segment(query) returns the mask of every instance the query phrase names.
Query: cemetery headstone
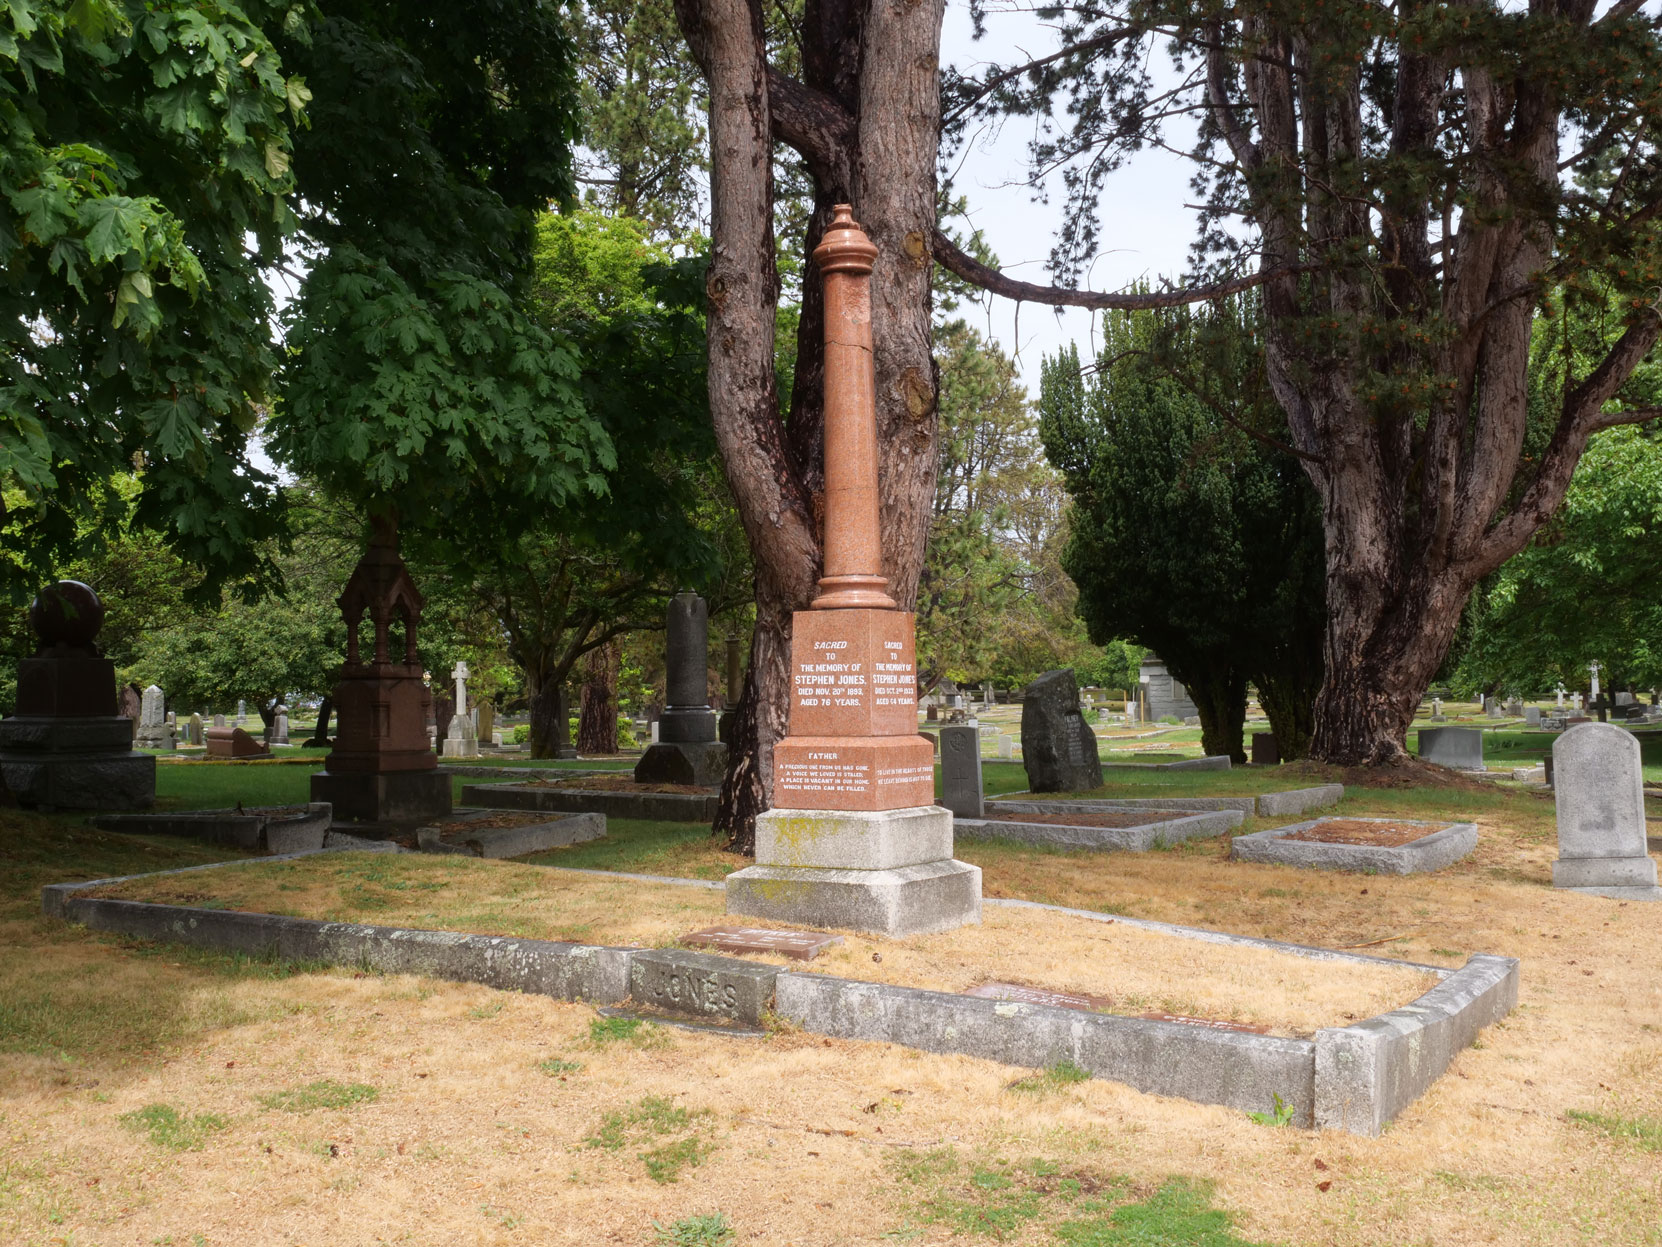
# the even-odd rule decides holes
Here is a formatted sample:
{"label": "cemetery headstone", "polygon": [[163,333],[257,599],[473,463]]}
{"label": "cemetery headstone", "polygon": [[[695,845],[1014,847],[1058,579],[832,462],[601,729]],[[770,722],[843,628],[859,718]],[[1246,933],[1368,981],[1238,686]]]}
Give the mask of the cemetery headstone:
{"label": "cemetery headstone", "polygon": [[812,960],[827,948],[843,943],[843,937],[817,931],[800,931],[734,926],[717,926],[690,933],[682,938],[683,945],[712,948],[725,953],[771,953],[797,960]]}
{"label": "cemetery headstone", "polygon": [[290,745],[288,711],[286,704],[279,703],[275,708],[271,742],[275,745]]}
{"label": "cemetery headstone", "polygon": [[1253,733],[1251,737],[1251,762],[1255,765],[1279,765],[1280,759],[1278,740],[1273,733]]}
{"label": "cemetery headstone", "polygon": [[245,700],[239,699],[237,708],[236,725],[240,727],[246,724],[247,720]]}
{"label": "cemetery headstone", "polygon": [[243,728],[233,726],[222,728],[211,728],[206,732],[207,757],[247,759],[271,757],[267,747]]}
{"label": "cemetery headstone", "polygon": [[455,684],[455,702],[443,748],[444,757],[478,757],[477,738],[467,704],[466,682],[471,673],[465,661],[458,660],[451,674]]}
{"label": "cemetery headstone", "polygon": [[[426,822],[452,811],[452,777],[441,772],[426,729],[434,699],[424,679],[418,650],[423,599],[399,553],[396,521],[384,514],[373,517],[372,539],[337,601],[346,624],[346,655],[332,701],[337,720],[335,738],[323,772],[311,776],[311,800],[332,803],[336,821]],[[403,653],[392,650],[391,634],[394,623],[402,625]],[[372,629],[368,654],[361,645],[360,629],[367,614]]]}
{"label": "cemetery headstone", "polygon": [[134,742],[140,748],[164,750],[173,750],[176,745],[174,734],[167,724],[163,690],[153,684],[145,689],[141,696],[141,711]]}
{"label": "cemetery headstone", "polygon": [[1454,769],[1465,770],[1484,770],[1482,729],[1457,727],[1421,728],[1418,737],[1419,756],[1426,761]]}
{"label": "cemetery headstone", "polygon": [[1442,702],[1440,698],[1433,698],[1431,719],[1434,721],[1441,721],[1445,718],[1442,707]]}
{"label": "cemetery headstone", "polygon": [[926,722],[937,722],[939,719],[938,706],[931,704],[926,709],[925,716]]}
{"label": "cemetery headstone", "polygon": [[113,660],[103,657],[95,641],[104,618],[104,606],[92,589],[76,581],[61,581],[44,588],[30,605],[29,622],[38,642],[35,654],[18,663],[14,713],[0,721],[0,775],[20,806],[43,810],[68,809],[137,810],[154,804],[156,758],[132,749],[135,723],[119,711]]}
{"label": "cemetery headstone", "polygon": [[660,719],[658,734],[634,770],[636,782],[712,785],[720,783],[726,769],[727,747],[719,741],[717,718],[708,703],[708,609],[704,599],[694,592],[680,592],[669,602],[666,626],[666,706]]}
{"label": "cemetery headstone", "polygon": [[839,204],[813,257],[822,273],[824,334],[823,459],[825,469],[823,571],[809,609],[793,613],[787,735],[773,747],[774,807],[756,818],[756,864],[726,877],[727,910],[794,924],[849,928],[893,937],[942,931],[981,920],[981,870],[952,858],[952,814],[934,803],[933,761],[929,744],[918,735],[915,616],[899,609],[882,574],[870,280],[877,249],[853,219],[850,205]]}
{"label": "cemetery headstone", "polygon": [[1007,733],[1000,732],[997,734],[996,749],[997,757],[1002,760],[1013,760],[1014,737]]}
{"label": "cemetery headstone", "polygon": [[1523,710],[1526,726],[1535,727],[1541,727],[1542,717],[1542,708],[1535,706],[1527,706]]}
{"label": "cemetery headstone", "polygon": [[[129,683],[121,689],[119,713],[132,722],[135,734],[142,718],[142,692],[135,684]],[[77,582],[62,582],[66,583],[79,583]]]}
{"label": "cemetery headstone", "polygon": [[215,713],[212,718],[212,726],[217,727],[223,727],[227,726],[226,716],[221,713]]}
{"label": "cemetery headstone", "polygon": [[1097,739],[1081,713],[1072,669],[1060,669],[1040,675],[1024,690],[1021,729],[1024,765],[1032,792],[1067,792],[1094,789],[1104,784]]}
{"label": "cemetery headstone", "polygon": [[204,722],[200,713],[193,713],[188,721],[187,736],[190,744],[194,746],[201,746],[204,742]]}
{"label": "cemetery headstone", "polygon": [[1169,717],[1185,720],[1198,714],[1198,710],[1183,685],[1170,674],[1163,660],[1151,653],[1142,660],[1139,677],[1142,698],[1145,704],[1145,719],[1157,722]]}
{"label": "cemetery headstone", "polygon": [[1631,706],[1636,704],[1636,698],[1631,692],[1623,691],[1614,694],[1614,705],[1617,707],[1624,707]]}
{"label": "cemetery headstone", "polygon": [[1553,886],[1630,900],[1662,901],[1662,888],[1658,888],[1656,863],[1648,856],[1640,744],[1634,734],[1613,724],[1588,722],[1570,728],[1554,742],[1552,776],[1555,792],[1559,855],[1553,866]]}
{"label": "cemetery headstone", "polygon": [[492,702],[486,700],[478,703],[476,707],[476,732],[478,741],[496,743],[495,711]]}
{"label": "cemetery headstone", "polygon": [[975,819],[984,818],[984,806],[979,729],[967,726],[946,726],[941,729],[941,765],[943,796],[942,804],[957,817]]}

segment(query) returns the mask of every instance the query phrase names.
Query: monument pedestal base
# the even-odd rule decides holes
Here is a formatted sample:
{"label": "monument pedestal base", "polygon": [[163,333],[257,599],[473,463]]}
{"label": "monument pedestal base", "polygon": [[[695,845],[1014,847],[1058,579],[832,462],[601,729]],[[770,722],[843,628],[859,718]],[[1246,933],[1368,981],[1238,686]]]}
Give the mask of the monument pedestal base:
{"label": "monument pedestal base", "polygon": [[758,816],[756,827],[757,864],[727,877],[726,912],[801,925],[841,928],[894,937],[933,933],[980,921],[981,869],[952,859],[952,815],[940,806],[921,806],[889,811],[836,811],[773,809]]}
{"label": "monument pedestal base", "polygon": [[726,883],[726,912],[802,926],[837,928],[896,938],[946,931],[981,920],[981,868],[954,859],[884,870],[859,870],[755,865],[728,876]]}
{"label": "monument pedestal base", "polygon": [[477,738],[470,736],[448,737],[442,744],[442,757],[480,757],[479,744]]}
{"label": "monument pedestal base", "polygon": [[318,772],[311,776],[310,801],[332,803],[336,821],[415,822],[448,815],[452,810],[452,776],[438,769],[391,772]]}
{"label": "monument pedestal base", "polygon": [[660,742],[650,746],[634,770],[635,781],[642,783],[670,783],[703,786],[713,786],[722,783],[727,763],[727,745],[716,741],[692,742]]}
{"label": "monument pedestal base", "polygon": [[1662,900],[1662,889],[1657,886],[1658,873],[1656,862],[1647,855],[1643,857],[1613,857],[1561,858],[1553,862],[1553,887],[1560,889],[1582,891],[1621,899]]}
{"label": "monument pedestal base", "polygon": [[0,722],[0,772],[7,788],[24,807],[48,811],[58,809],[138,810],[150,808],[154,804],[156,758],[131,750],[132,724],[127,718],[117,715],[70,717],[18,715]]}

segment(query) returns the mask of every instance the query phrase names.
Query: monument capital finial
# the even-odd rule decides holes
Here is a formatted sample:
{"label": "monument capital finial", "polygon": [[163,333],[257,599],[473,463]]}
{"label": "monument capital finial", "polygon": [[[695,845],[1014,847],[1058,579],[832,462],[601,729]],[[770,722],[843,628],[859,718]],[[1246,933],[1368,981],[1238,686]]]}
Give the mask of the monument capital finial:
{"label": "monument capital finial", "polygon": [[857,275],[867,275],[871,273],[878,250],[858,222],[853,219],[851,204],[838,204],[833,207],[833,218],[812,256],[822,273],[845,272]]}

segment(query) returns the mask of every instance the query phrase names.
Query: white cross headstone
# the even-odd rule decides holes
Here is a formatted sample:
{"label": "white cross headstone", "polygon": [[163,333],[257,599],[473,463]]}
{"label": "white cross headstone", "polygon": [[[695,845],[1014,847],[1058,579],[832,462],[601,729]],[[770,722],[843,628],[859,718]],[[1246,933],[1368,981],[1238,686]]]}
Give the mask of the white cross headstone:
{"label": "white cross headstone", "polygon": [[455,682],[455,705],[443,751],[445,757],[470,757],[479,756],[477,738],[467,704],[466,682],[470,672],[465,661],[458,661],[451,674]]}
{"label": "white cross headstone", "polygon": [[1592,704],[1597,702],[1600,692],[1599,677],[1600,663],[1594,662],[1589,664],[1588,668],[1590,675],[1590,690],[1587,703]]}

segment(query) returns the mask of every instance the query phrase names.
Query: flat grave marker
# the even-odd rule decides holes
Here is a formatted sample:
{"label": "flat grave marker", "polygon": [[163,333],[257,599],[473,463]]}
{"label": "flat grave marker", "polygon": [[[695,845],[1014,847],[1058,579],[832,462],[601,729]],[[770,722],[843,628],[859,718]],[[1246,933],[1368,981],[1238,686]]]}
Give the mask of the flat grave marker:
{"label": "flat grave marker", "polygon": [[1105,1012],[1111,1010],[1112,1002],[1109,997],[1091,994],[1062,992],[1009,982],[991,981],[972,988],[961,994],[973,997],[1057,1007],[1089,1012]]}
{"label": "flat grave marker", "polygon": [[737,926],[718,926],[694,932],[683,937],[682,942],[690,946],[711,948],[730,953],[772,953],[803,961],[812,960],[827,948],[843,942],[843,937],[820,932]]}

